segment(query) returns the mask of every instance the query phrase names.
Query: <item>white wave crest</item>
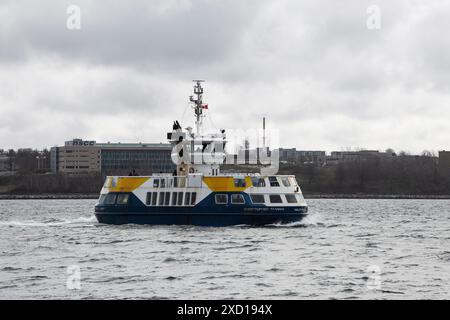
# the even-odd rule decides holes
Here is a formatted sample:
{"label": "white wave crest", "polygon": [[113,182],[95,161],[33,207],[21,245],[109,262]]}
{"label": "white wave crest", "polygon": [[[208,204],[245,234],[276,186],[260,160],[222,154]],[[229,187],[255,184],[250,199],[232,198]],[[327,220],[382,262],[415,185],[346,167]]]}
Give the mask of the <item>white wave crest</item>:
{"label": "white wave crest", "polygon": [[12,220],[10,221],[0,221],[0,226],[13,226],[36,227],[59,226],[63,225],[72,224],[80,224],[89,223],[89,224],[96,221],[96,220],[95,216],[91,216],[87,217],[81,217],[74,219],[70,220],[66,220],[58,222],[39,222],[31,220],[19,221]]}
{"label": "white wave crest", "polygon": [[316,226],[322,224],[321,219],[319,214],[308,214],[308,215],[304,217],[301,221],[299,221],[288,223],[280,223],[269,225],[269,226],[285,228],[305,227],[310,226]]}

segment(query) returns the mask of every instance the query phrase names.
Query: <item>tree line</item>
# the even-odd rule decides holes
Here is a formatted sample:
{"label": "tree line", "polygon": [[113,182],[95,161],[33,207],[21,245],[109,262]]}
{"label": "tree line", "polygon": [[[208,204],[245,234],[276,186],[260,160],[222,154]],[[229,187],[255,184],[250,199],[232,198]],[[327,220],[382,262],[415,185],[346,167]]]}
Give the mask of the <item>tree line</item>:
{"label": "tree line", "polygon": [[405,154],[389,159],[369,159],[347,162],[341,162],[335,165],[318,166],[311,164],[281,165],[279,174],[295,174],[304,193],[308,194],[363,194],[386,195],[450,195],[450,176],[447,171],[440,170],[436,157],[426,155],[416,156],[410,156]]}
{"label": "tree line", "polygon": [[15,174],[17,175],[0,176],[0,194],[61,194],[98,194],[102,187],[104,178],[100,174],[78,175],[45,174],[44,174]]}
{"label": "tree line", "polygon": [[[432,152],[425,152],[418,156],[412,156],[402,152],[397,157],[364,159],[342,162],[334,165],[300,164],[280,164],[279,174],[295,174],[305,195],[312,194],[362,194],[385,195],[450,195],[450,168],[444,171],[439,166],[437,157]],[[16,174],[0,176],[0,193],[21,193],[25,194],[54,193],[69,193],[98,194],[105,178],[101,174],[70,175],[54,174],[48,173],[50,165],[50,154],[48,150],[40,151],[28,149],[20,149],[17,151],[11,150],[6,153],[15,161]],[[257,168],[250,166],[244,166],[224,165],[222,171],[257,172]],[[38,162],[37,157],[42,157]]]}

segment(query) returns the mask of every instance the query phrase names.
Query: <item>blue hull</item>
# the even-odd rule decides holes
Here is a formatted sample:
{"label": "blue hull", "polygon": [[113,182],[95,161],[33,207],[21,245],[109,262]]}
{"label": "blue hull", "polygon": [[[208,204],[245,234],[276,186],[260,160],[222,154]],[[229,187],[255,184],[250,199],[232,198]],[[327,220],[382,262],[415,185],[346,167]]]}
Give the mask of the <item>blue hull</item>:
{"label": "blue hull", "polygon": [[208,226],[218,227],[236,225],[263,225],[279,223],[287,223],[296,222],[301,220],[308,214],[295,213],[297,214],[230,214],[222,214],[212,213],[190,214],[168,213],[163,214],[136,212],[122,212],[100,213],[96,212],[96,218],[100,223],[120,225],[121,224],[140,224],[163,225],[185,225]]}
{"label": "blue hull", "polygon": [[[100,223],[113,224],[140,224],[163,225],[186,225],[209,226],[252,225],[264,225],[278,223],[288,223],[300,221],[307,215],[308,208],[305,206],[293,206],[269,207],[262,205],[235,205],[231,204],[223,205],[217,205],[213,204],[213,193],[207,197],[196,206],[145,206],[134,194],[130,194],[129,202],[125,205],[113,204],[114,205],[97,204],[95,207],[95,214],[97,219]],[[247,199],[245,203],[250,203],[250,199]],[[243,194],[246,199],[248,195]]]}

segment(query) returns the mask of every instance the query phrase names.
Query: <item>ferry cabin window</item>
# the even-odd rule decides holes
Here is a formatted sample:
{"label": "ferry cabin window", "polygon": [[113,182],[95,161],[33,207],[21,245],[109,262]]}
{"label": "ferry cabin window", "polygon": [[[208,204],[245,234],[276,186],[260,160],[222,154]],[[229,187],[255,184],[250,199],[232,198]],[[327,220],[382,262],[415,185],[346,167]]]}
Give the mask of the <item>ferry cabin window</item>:
{"label": "ferry cabin window", "polygon": [[270,177],[269,178],[269,182],[271,187],[278,187],[280,186],[278,181],[277,178],[277,177],[272,176]]}
{"label": "ferry cabin window", "polygon": [[293,177],[289,177],[289,182],[290,180],[291,185],[296,186],[297,184],[296,179]]}
{"label": "ferry cabin window", "polygon": [[253,177],[251,178],[252,182],[252,185],[255,187],[265,187],[265,183],[264,178],[257,177]]}
{"label": "ferry cabin window", "polygon": [[177,205],[180,206],[183,204],[183,192],[178,192],[178,200]]}
{"label": "ferry cabin window", "polygon": [[281,177],[281,181],[284,187],[290,187],[291,185],[289,181],[288,177]]}
{"label": "ferry cabin window", "polygon": [[227,204],[228,202],[228,196],[225,194],[216,194],[215,197],[215,203],[218,204]]}
{"label": "ferry cabin window", "polygon": [[185,198],[184,205],[186,206],[190,204],[190,198],[191,194],[190,192],[186,192],[185,194]]}
{"label": "ferry cabin window", "polygon": [[99,204],[103,204],[106,196],[107,195],[104,194],[100,195],[100,197],[98,201]]}
{"label": "ferry cabin window", "polygon": [[124,205],[128,204],[129,196],[129,194],[127,193],[123,194],[119,194],[117,195],[117,199],[116,203],[120,205]]}
{"label": "ferry cabin window", "polygon": [[246,187],[246,184],[245,179],[241,178],[235,178],[234,181],[234,186],[237,187]]}
{"label": "ferry cabin window", "polygon": [[177,178],[178,182],[178,187],[182,188],[186,186],[186,177],[179,177]]}
{"label": "ferry cabin window", "polygon": [[146,197],[146,205],[150,205],[151,203],[151,192],[147,192]]}
{"label": "ferry cabin window", "polygon": [[153,184],[153,188],[159,188],[159,179],[154,179]]}
{"label": "ferry cabin window", "polygon": [[250,195],[252,202],[252,203],[257,204],[261,204],[265,203],[264,195],[260,194],[253,194],[251,195]]}
{"label": "ferry cabin window", "polygon": [[159,200],[158,205],[160,206],[164,205],[165,197],[165,192],[159,192]]}
{"label": "ferry cabin window", "polygon": [[280,195],[271,195],[269,196],[270,202],[271,203],[282,203],[282,200]]}
{"label": "ferry cabin window", "polygon": [[166,186],[166,179],[161,179],[160,182],[160,186],[161,188],[165,188]]}
{"label": "ferry cabin window", "polygon": [[172,200],[171,204],[172,206],[176,206],[177,204],[177,198],[178,192],[173,192],[172,195]]}
{"label": "ferry cabin window", "polygon": [[234,204],[244,204],[245,202],[244,197],[240,194],[232,194],[231,197],[231,203]]}
{"label": "ferry cabin window", "polygon": [[286,194],[285,196],[288,203],[297,203],[297,199],[295,195],[296,194]]}
{"label": "ferry cabin window", "polygon": [[115,204],[117,195],[113,193],[110,193],[105,197],[104,204],[111,205]]}
{"label": "ferry cabin window", "polygon": [[152,192],[151,204],[152,206],[156,206],[157,204],[157,197],[158,193],[156,192]]}
{"label": "ferry cabin window", "polygon": [[170,192],[165,192],[165,200],[164,205],[168,206],[170,203]]}
{"label": "ferry cabin window", "polygon": [[193,206],[195,205],[196,199],[196,192],[192,192],[191,196],[191,200],[190,204]]}

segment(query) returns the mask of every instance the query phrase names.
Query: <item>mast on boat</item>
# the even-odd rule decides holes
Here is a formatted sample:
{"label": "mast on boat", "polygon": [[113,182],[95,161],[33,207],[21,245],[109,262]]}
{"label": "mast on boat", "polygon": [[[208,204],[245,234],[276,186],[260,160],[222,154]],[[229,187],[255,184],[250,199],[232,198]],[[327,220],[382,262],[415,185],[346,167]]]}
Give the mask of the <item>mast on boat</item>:
{"label": "mast on boat", "polygon": [[191,127],[187,127],[185,132],[178,121],[174,121],[172,132],[168,132],[167,138],[174,148],[172,152],[172,159],[176,159],[177,167],[177,175],[185,175],[193,173],[200,173],[206,175],[212,175],[216,176],[220,174],[220,165],[224,162],[226,154],[225,153],[226,138],[225,129],[221,129],[219,133],[213,133],[205,134],[202,127],[205,114],[205,109],[208,109],[208,104],[204,104],[203,99],[204,90],[202,87],[203,80],[193,80],[194,84],[194,94],[189,97],[189,101],[193,104],[193,108],[196,120],[195,123],[196,129],[194,134]]}
{"label": "mast on boat", "polygon": [[204,116],[203,113],[203,109],[208,109],[208,105],[206,104],[204,105],[202,100],[203,90],[201,83],[205,81],[203,80],[193,80],[196,84],[194,87],[194,94],[196,95],[195,99],[191,94],[190,98],[190,102],[194,103],[194,110],[196,118],[196,131],[198,137],[202,134],[202,121]]}

